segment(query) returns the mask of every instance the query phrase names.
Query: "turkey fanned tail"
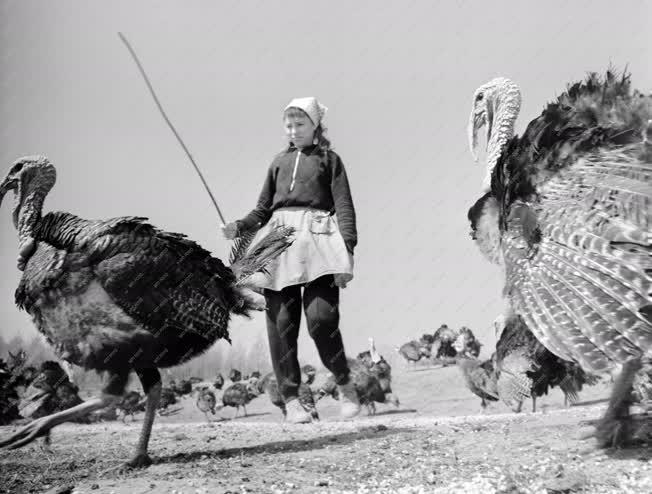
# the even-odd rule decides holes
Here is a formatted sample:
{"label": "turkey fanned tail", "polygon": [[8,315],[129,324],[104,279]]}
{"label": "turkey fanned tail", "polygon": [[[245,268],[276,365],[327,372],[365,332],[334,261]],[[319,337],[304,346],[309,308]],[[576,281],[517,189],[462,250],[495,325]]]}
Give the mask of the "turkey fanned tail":
{"label": "turkey fanned tail", "polygon": [[612,362],[622,363],[631,358],[641,356],[641,349],[652,349],[652,322],[650,315],[652,284],[652,239],[650,213],[652,209],[652,164],[638,161],[635,146],[627,149],[600,152],[581,158],[569,168],[559,173],[539,188],[539,202],[512,210],[517,211],[525,207],[535,214],[540,237],[538,243],[528,242],[521,215],[512,214],[508,219],[509,227],[503,238],[503,248],[507,269],[507,291],[517,311],[525,316],[526,322],[542,342],[563,359],[576,359],[586,370],[599,371],[608,369]]}

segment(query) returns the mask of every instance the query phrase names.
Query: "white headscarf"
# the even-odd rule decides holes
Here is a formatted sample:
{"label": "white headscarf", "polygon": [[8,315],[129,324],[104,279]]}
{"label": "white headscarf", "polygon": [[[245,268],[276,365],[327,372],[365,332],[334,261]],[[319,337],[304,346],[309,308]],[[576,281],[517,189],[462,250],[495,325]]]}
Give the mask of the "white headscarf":
{"label": "white headscarf", "polygon": [[286,111],[290,108],[298,108],[304,111],[309,117],[315,126],[316,128],[323,120],[328,108],[320,103],[315,97],[304,97],[302,98],[295,98],[286,106],[284,111]]}

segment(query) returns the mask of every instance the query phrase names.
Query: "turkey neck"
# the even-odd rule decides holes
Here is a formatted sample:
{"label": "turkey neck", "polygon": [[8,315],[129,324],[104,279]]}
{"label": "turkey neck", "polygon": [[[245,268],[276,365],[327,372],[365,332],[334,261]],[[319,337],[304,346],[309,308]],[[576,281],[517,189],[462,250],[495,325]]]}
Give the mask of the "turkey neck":
{"label": "turkey neck", "polygon": [[45,195],[35,191],[28,194],[25,198],[19,210],[18,215],[17,228],[21,245],[26,239],[34,237],[34,230],[38,225],[42,217],[42,209]]}
{"label": "turkey neck", "polygon": [[42,211],[44,200],[55,181],[50,176],[40,176],[32,181],[27,187],[27,191],[21,191],[16,197],[18,211],[15,225],[18,231],[19,239],[21,245],[30,238],[34,238],[35,230],[38,226],[42,217]]}
{"label": "turkey neck", "polygon": [[492,103],[494,118],[489,120],[488,125],[489,140],[487,147],[487,173],[489,177],[495,167],[505,145],[514,135],[514,126],[520,110],[520,96],[518,87],[514,85],[510,85],[500,92]]}

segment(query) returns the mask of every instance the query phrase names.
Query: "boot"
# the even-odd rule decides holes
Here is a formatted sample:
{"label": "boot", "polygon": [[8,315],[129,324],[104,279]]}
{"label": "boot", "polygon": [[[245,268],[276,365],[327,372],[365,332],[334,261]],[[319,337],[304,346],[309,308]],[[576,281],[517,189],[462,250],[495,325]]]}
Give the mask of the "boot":
{"label": "boot", "polygon": [[297,398],[293,398],[286,402],[286,421],[292,423],[296,424],[309,423],[311,422],[311,415],[307,412],[304,409]]}
{"label": "boot", "polygon": [[342,385],[338,385],[339,397],[341,403],[340,416],[345,419],[354,418],[360,411],[361,407],[358,395],[351,379],[349,382]]}

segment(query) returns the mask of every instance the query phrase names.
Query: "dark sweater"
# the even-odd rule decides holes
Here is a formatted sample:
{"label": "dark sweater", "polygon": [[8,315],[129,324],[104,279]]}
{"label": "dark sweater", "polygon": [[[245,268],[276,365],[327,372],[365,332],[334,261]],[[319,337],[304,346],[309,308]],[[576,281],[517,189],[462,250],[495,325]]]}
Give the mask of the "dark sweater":
{"label": "dark sweater", "polygon": [[269,220],[274,210],[284,207],[308,207],[327,211],[337,214],[339,228],[348,250],[352,253],[357,243],[356,215],[344,166],[339,156],[330,149],[325,157],[316,145],[302,149],[296,173],[294,188],[289,191],[298,150],[293,148],[276,156],[270,166],[256,206],[249,214],[237,222],[240,231],[250,230],[265,225]]}

